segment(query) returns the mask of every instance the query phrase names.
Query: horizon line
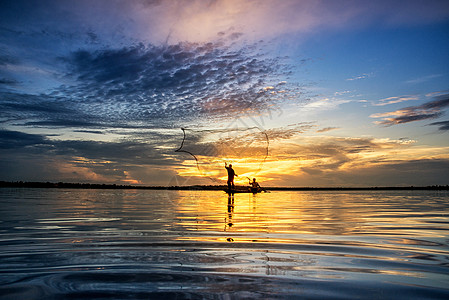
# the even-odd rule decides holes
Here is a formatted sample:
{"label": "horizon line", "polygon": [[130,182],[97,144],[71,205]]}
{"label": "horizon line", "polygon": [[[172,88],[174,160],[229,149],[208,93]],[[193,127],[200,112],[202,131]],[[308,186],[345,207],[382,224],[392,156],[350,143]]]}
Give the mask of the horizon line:
{"label": "horizon line", "polygon": [[[181,190],[220,190],[227,187],[225,185],[194,185],[168,186],[136,185],[109,183],[85,183],[57,182],[21,181],[0,181],[0,187],[23,187],[46,188],[73,188],[96,189],[148,189]],[[292,186],[288,187],[284,186],[263,187],[268,190],[449,190],[449,185],[438,185],[416,186],[412,185],[408,186],[403,186],[366,186],[358,187],[354,186],[316,187],[305,186],[307,187]]]}

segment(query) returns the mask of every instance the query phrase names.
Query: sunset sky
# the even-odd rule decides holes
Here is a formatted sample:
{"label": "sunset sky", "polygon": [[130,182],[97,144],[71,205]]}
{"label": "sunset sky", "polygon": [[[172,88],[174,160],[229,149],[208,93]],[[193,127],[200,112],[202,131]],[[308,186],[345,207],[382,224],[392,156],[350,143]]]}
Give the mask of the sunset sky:
{"label": "sunset sky", "polygon": [[11,1],[0,1],[0,181],[51,181],[159,185],[223,184],[226,178],[224,162],[232,163],[238,175],[236,184],[247,184],[247,177],[256,177],[264,186],[417,186],[449,184],[449,1],[311,1],[290,0],[144,1]]}

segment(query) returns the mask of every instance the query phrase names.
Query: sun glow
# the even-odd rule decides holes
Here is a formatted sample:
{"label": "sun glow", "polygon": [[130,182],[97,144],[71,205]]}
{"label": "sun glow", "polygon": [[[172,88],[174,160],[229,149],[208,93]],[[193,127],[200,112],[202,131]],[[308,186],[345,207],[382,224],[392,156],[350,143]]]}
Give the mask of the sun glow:
{"label": "sun glow", "polygon": [[[248,179],[256,178],[262,186],[302,186],[307,183],[300,181],[309,176],[321,176],[341,174],[347,175],[356,172],[368,172],[369,169],[395,164],[408,163],[411,157],[422,160],[428,160],[449,159],[449,147],[430,147],[416,145],[416,141],[408,139],[402,140],[334,137],[310,137],[294,138],[280,140],[270,144],[269,155],[264,157],[258,148],[250,144],[245,149],[236,146],[236,152],[220,153],[229,155],[205,156],[197,156],[198,161],[190,160],[184,161],[182,167],[177,170],[179,175],[184,177],[199,178],[207,177],[213,180],[212,184],[225,184],[227,180],[227,173],[224,167],[224,163],[232,163],[237,176],[233,181],[238,185],[248,185]],[[246,154],[259,153],[257,157]],[[296,177],[296,181],[289,180]]]}

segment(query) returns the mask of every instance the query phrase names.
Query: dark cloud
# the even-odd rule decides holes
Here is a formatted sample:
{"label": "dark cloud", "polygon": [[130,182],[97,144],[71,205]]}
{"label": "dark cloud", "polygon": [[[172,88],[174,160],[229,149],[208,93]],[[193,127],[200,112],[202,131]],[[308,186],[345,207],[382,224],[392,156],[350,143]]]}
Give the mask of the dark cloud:
{"label": "dark cloud", "polygon": [[358,185],[362,182],[366,182],[372,185],[383,186],[408,186],[412,185],[416,186],[447,185],[448,183],[447,179],[449,175],[449,160],[445,159],[411,159],[413,160],[385,162],[384,163],[370,166],[362,166],[358,169],[356,169],[342,173],[338,178],[341,184]]}
{"label": "dark cloud", "polygon": [[138,141],[121,141],[113,142],[83,141],[73,140],[71,141],[60,141],[56,143],[56,147],[53,151],[54,154],[75,157],[82,157],[87,159],[112,161],[118,164],[123,164],[127,163],[132,164],[170,165],[178,161],[173,158],[167,157],[166,154],[173,154],[173,148],[161,150],[163,146],[172,145],[171,142],[158,142],[157,145],[153,143],[146,143]]}
{"label": "dark cloud", "polygon": [[18,84],[19,82],[14,79],[4,78],[0,78],[0,85],[7,85],[14,86]]}
{"label": "dark cloud", "polygon": [[[174,120],[204,117],[216,117],[233,116],[243,113],[256,113],[267,109],[277,101],[289,97],[288,87],[282,86],[282,93],[279,82],[281,78],[285,79],[289,73],[288,68],[277,59],[268,59],[245,48],[237,50],[220,43],[197,44],[193,43],[181,43],[176,45],[154,46],[145,46],[141,44],[133,47],[90,52],[85,50],[76,52],[64,59],[70,67],[72,75],[81,83],[60,92],[79,100],[98,113],[120,118],[145,121],[152,119],[164,120]],[[126,105],[126,110],[121,109]]]}
{"label": "dark cloud", "polygon": [[117,49],[93,50],[81,50],[74,52],[69,56],[60,58],[70,71],[67,79],[74,80],[74,84],[62,86],[46,94],[36,95],[7,91],[0,95],[0,105],[3,109],[1,114],[4,118],[12,120],[29,120],[25,125],[32,126],[53,126],[101,128],[109,126],[147,126],[156,124],[163,127],[169,127],[202,120],[253,115],[270,109],[295,94],[298,98],[299,87],[285,82],[290,73],[289,67],[279,59],[268,58],[245,47],[236,49],[222,42],[201,44],[197,43],[180,43],[175,45],[149,46],[139,45]]}
{"label": "dark cloud", "polygon": [[269,140],[276,141],[274,140],[288,139],[305,132],[315,126],[309,123],[304,122],[304,123],[291,124],[287,126],[278,128],[274,128],[264,131],[267,133]]}
{"label": "dark cloud", "polygon": [[[9,88],[8,93],[0,94],[0,117],[11,124],[37,127],[70,127],[93,130],[111,127],[136,128],[184,126],[222,118],[233,118],[242,115],[255,115],[275,107],[283,101],[295,101],[300,98],[299,85],[288,82],[292,69],[283,59],[264,55],[263,50],[267,45],[261,41],[246,45],[243,40],[248,35],[230,26],[209,42],[176,42],[189,39],[170,38],[169,29],[166,38],[159,39],[167,34],[151,33],[151,38],[145,35],[155,29],[141,29],[143,20],[116,17],[118,11],[122,15],[137,11],[152,15],[156,13],[151,8],[162,5],[163,1],[116,2],[112,5],[107,1],[102,1],[93,7],[89,1],[81,1],[76,4],[64,1],[57,3],[45,0],[36,2],[20,1],[2,2],[0,12],[0,66],[15,64],[27,77],[25,82],[22,74],[10,69],[0,69],[0,87]],[[98,13],[103,15],[102,23],[97,21]],[[164,24],[155,24],[165,28]]]}
{"label": "dark cloud", "polygon": [[37,116],[41,116],[41,114],[53,114],[57,115],[60,114],[73,113],[74,111],[68,108],[62,103],[60,105],[56,105],[52,102],[40,101],[33,103],[33,99],[29,98],[39,98],[37,97],[30,96],[25,97],[28,99],[19,100],[17,96],[15,100],[18,102],[12,103],[5,102],[1,104],[3,109],[12,111],[19,112],[26,114],[36,114]]}
{"label": "dark cloud", "polygon": [[19,64],[19,59],[16,58],[8,54],[4,54],[0,42],[0,90],[3,88],[8,87],[12,87],[17,86],[20,82],[14,78],[15,77],[6,70],[7,65],[14,65]]}
{"label": "dark cloud", "polygon": [[428,124],[430,125],[439,126],[439,130],[444,131],[445,131],[449,130],[449,121],[443,121],[439,122],[436,122]]}
{"label": "dark cloud", "polygon": [[[136,138],[108,142],[88,140],[69,140],[51,139],[45,135],[24,133],[18,131],[0,130],[0,169],[2,170],[3,180],[43,180],[44,176],[47,180],[58,180],[58,176],[67,180],[77,181],[114,182],[125,182],[129,179],[129,172],[136,174],[169,173],[174,175],[173,166],[179,165],[183,158],[173,154],[179,142],[177,134],[146,133]],[[38,178],[32,177],[37,169],[42,177]],[[153,178],[139,178],[148,182]]]}
{"label": "dark cloud", "polygon": [[420,109],[438,109],[438,110],[446,107],[449,106],[449,94],[444,94],[446,95],[441,95],[436,97],[436,100],[426,103],[420,106],[417,107]]}
{"label": "dark cloud", "polygon": [[106,134],[102,131],[96,130],[74,130],[74,132],[86,133],[97,134]]}
{"label": "dark cloud", "polygon": [[445,158],[438,159],[434,158],[410,159],[393,155],[393,153],[400,153],[403,148],[413,152],[412,141],[407,139],[395,140],[379,140],[371,138],[336,138],[330,137],[325,139],[307,140],[302,144],[290,145],[286,144],[282,147],[276,147],[270,151],[270,159],[275,161],[284,160],[296,160],[304,163],[298,165],[297,173],[290,175],[283,175],[269,174],[273,179],[272,184],[284,184],[288,182],[293,186],[408,186],[413,185],[418,186],[440,184],[446,185],[449,172],[449,160]]}
{"label": "dark cloud", "polygon": [[416,160],[394,161],[387,161],[377,164],[362,164],[355,168],[326,170],[313,168],[307,168],[306,176],[290,175],[283,174],[274,180],[274,184],[282,184],[287,181],[293,186],[320,186],[327,187],[331,186],[335,187],[350,186],[356,187],[361,186],[417,186],[448,185],[448,180],[449,160],[445,159],[420,159]]}
{"label": "dark cloud", "polygon": [[319,138],[310,140],[306,139],[302,143],[288,144],[281,146],[274,146],[270,151],[270,159],[277,161],[288,160],[307,161],[304,167],[301,167],[301,171],[311,174],[324,174],[348,167],[353,168],[359,167],[360,159],[365,163],[374,164],[373,159],[367,160],[363,160],[364,154],[370,154],[370,155],[390,149],[400,149],[409,146],[414,141],[406,140],[390,140],[381,141],[370,138],[340,138],[330,137],[325,139]]}
{"label": "dark cloud", "polygon": [[40,153],[43,155],[55,155],[71,157],[81,157],[94,160],[109,160],[122,163],[127,162],[139,163],[168,164],[176,159],[165,156],[168,154],[173,154],[174,149],[178,146],[178,136],[165,134],[163,140],[160,133],[149,134],[144,138],[129,140],[121,140],[109,142],[86,140],[61,140],[49,139],[45,135],[24,133],[24,132],[5,130],[0,130],[0,149],[8,149],[23,153]]}
{"label": "dark cloud", "polygon": [[54,120],[42,121],[36,121],[26,122],[22,125],[36,127],[76,127],[87,128],[91,127],[96,128],[100,128],[105,127],[105,125],[101,123],[92,122],[79,120],[56,119],[55,119]]}
{"label": "dark cloud", "polygon": [[445,94],[439,96],[434,100],[423,104],[418,106],[413,106],[404,108],[393,112],[389,112],[385,113],[375,114],[371,116],[376,118],[380,117],[384,120],[377,123],[389,126],[397,124],[401,124],[410,122],[438,118],[444,114],[443,108],[444,110],[449,104],[449,95]]}
{"label": "dark cloud", "polygon": [[[330,157],[336,154],[343,154],[345,155],[350,154],[359,153],[363,151],[368,151],[376,149],[379,149],[383,147],[397,145],[395,141],[382,143],[374,141],[372,138],[330,138],[323,141],[322,140],[312,141],[310,143],[303,145],[298,145],[298,149],[292,148],[288,150],[291,151],[296,151],[297,154],[301,154],[303,153],[316,155],[320,157]],[[288,153],[294,154],[293,152]]]}
{"label": "dark cloud", "polygon": [[334,130],[341,129],[338,127],[324,127],[326,128],[322,128],[316,131],[319,133],[322,133]]}
{"label": "dark cloud", "polygon": [[[4,54],[0,53],[0,66],[3,65],[12,64],[14,65],[19,63],[19,59],[15,57],[8,54]],[[1,48],[0,50],[1,52]]]}
{"label": "dark cloud", "polygon": [[21,132],[15,131],[4,130],[0,130],[0,149],[14,149],[21,148],[29,146],[33,146],[40,145],[48,143],[47,139],[41,135],[29,134]]}
{"label": "dark cloud", "polygon": [[26,126],[40,126],[73,127],[98,127],[97,123],[93,123],[92,119],[98,119],[87,115],[81,111],[77,110],[70,101],[66,101],[65,98],[42,94],[36,95],[8,91],[10,92],[0,92],[0,109],[1,107],[0,117],[12,121],[21,122]]}

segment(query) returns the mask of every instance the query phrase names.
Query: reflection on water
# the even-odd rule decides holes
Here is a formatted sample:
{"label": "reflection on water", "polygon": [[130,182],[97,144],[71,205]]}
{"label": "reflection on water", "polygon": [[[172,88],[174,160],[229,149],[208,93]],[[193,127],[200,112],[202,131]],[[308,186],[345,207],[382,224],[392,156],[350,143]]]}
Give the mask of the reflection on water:
{"label": "reflection on water", "polygon": [[203,298],[207,299],[299,297],[310,298],[441,298],[449,298],[449,200],[448,192],[428,191],[344,191],[280,192],[228,195],[219,191],[90,190],[50,189],[4,189],[0,190],[0,299],[92,298]]}

